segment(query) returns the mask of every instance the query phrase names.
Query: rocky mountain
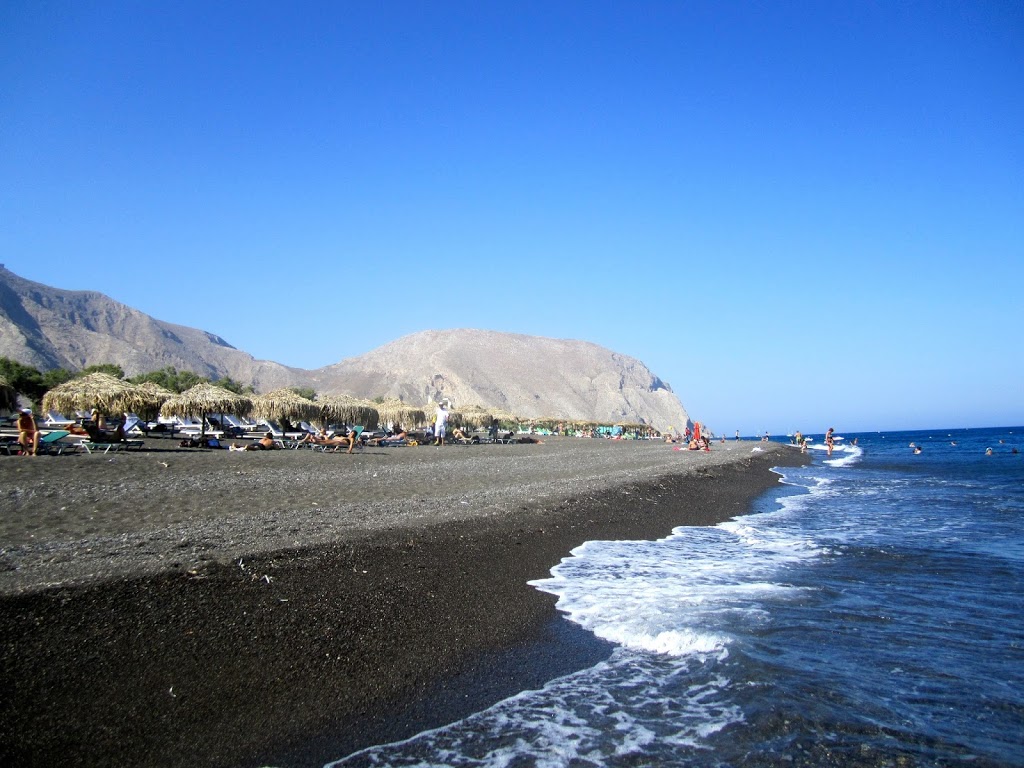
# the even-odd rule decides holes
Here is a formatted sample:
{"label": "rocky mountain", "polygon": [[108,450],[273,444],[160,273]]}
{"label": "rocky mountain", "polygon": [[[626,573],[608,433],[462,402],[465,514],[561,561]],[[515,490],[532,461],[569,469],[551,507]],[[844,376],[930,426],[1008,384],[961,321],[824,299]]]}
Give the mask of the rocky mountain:
{"label": "rocky mountain", "polygon": [[588,342],[465,329],[420,332],[399,339],[363,355],[315,370],[304,370],[254,358],[213,333],[160,321],[97,292],[62,290],[25,280],[0,265],[0,355],[44,370],[59,367],[75,370],[94,364],[117,363],[129,376],[170,366],[213,378],[227,376],[264,391],[283,386],[310,386],[322,393],[344,393],[362,397],[395,396],[416,404],[448,398],[456,405],[476,404],[505,409],[523,416],[557,416],[603,421],[643,422],[662,429],[687,424],[687,413],[672,390],[639,361]]}
{"label": "rocky mountain", "polygon": [[163,322],[97,292],[61,290],[23,279],[0,265],[0,355],[45,370],[59,367],[74,371],[93,364],[116,363],[130,376],[171,366],[213,378],[228,377],[251,384],[261,391],[294,384],[302,380],[304,372],[269,361],[262,361],[234,347],[217,335],[189,327]]}
{"label": "rocky mountain", "polygon": [[406,336],[361,356],[310,372],[312,386],[319,391],[394,396],[413,403],[434,402],[447,397],[455,404],[478,404],[503,409],[524,416],[561,416],[602,421],[626,421],[650,423],[663,429],[670,425],[686,425],[688,416],[673,391],[639,361],[588,342],[537,337],[482,330],[461,329],[440,331],[425,331]]}

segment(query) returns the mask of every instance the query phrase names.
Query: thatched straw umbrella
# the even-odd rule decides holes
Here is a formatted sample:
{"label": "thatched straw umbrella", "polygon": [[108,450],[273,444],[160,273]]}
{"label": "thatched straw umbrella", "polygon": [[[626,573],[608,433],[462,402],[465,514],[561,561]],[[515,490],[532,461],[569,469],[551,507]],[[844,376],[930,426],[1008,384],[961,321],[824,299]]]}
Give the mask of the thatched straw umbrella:
{"label": "thatched straw umbrella", "polygon": [[205,423],[207,414],[226,413],[242,415],[248,413],[252,407],[252,399],[208,383],[201,383],[180,394],[175,395],[164,402],[159,412],[165,416],[199,416],[202,422],[201,436],[205,434]]}
{"label": "thatched straw umbrella", "polygon": [[414,427],[427,423],[428,419],[424,407],[407,404],[397,399],[387,399],[376,405],[381,423],[386,423],[390,422],[395,425],[402,425],[408,427]]}
{"label": "thatched straw umbrella", "polygon": [[454,427],[463,427],[478,428],[490,425],[494,418],[492,412],[477,405],[469,405],[451,411],[450,420]]}
{"label": "thatched straw umbrella", "polygon": [[564,421],[563,419],[553,416],[543,416],[529,419],[528,422],[532,427],[539,428],[553,429],[558,424]]}
{"label": "thatched straw umbrella", "polygon": [[17,409],[17,392],[5,377],[0,376],[0,410],[13,411]]}
{"label": "thatched straw umbrella", "polygon": [[298,394],[290,389],[282,388],[252,398],[252,415],[258,418],[278,421],[282,420],[295,421],[313,421],[321,419],[322,410],[318,404]]}
{"label": "thatched straw umbrella", "polygon": [[155,418],[158,414],[163,403],[175,395],[174,392],[152,381],[147,381],[135,386],[140,395],[141,403],[136,411],[143,417],[147,419]]}
{"label": "thatched straw umbrella", "polygon": [[379,413],[375,404],[342,394],[320,397],[315,403],[321,408],[321,418],[325,423],[338,422],[349,424],[360,424],[367,429],[375,429],[379,423]]}
{"label": "thatched straw umbrella", "polygon": [[499,424],[517,427],[523,420],[518,416],[508,411],[498,409],[492,412],[493,418],[498,420]]}
{"label": "thatched straw umbrella", "polygon": [[94,408],[106,415],[121,412],[137,410],[143,401],[142,396],[134,385],[103,372],[95,372],[84,376],[67,381],[50,390],[44,395],[42,405],[44,411],[73,412],[77,410],[89,410]]}

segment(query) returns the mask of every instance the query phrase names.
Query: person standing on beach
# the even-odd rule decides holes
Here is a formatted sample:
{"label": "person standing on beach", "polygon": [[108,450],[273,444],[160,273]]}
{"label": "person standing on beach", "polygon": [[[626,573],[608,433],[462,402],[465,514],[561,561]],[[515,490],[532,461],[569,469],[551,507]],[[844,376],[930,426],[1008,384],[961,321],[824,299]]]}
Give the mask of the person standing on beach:
{"label": "person standing on beach", "polygon": [[17,419],[18,435],[18,441],[22,447],[23,455],[29,455],[36,456],[38,453],[38,448],[40,433],[31,409],[27,408],[21,411]]}
{"label": "person standing on beach", "polygon": [[435,440],[434,445],[439,446],[443,445],[446,434],[446,429],[449,413],[444,402],[438,403],[435,425]]}
{"label": "person standing on beach", "polygon": [[827,449],[827,455],[831,456],[833,451],[834,445],[834,428],[830,427],[827,431],[825,437],[825,441]]}

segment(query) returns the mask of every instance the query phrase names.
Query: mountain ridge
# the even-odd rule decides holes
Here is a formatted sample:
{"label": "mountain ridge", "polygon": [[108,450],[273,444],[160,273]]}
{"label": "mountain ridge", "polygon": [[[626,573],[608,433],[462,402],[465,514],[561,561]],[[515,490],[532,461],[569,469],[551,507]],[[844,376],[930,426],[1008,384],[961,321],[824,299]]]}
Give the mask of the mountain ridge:
{"label": "mountain ridge", "polygon": [[688,415],[672,389],[637,359],[587,341],[556,339],[480,329],[425,330],[403,336],[366,353],[310,371],[256,358],[211,332],[161,321],[98,292],[63,290],[26,280],[0,265],[0,355],[44,370],[60,367],[75,370],[101,363],[116,363],[130,376],[171,366],[212,378],[229,377],[263,391],[286,386],[311,387],[324,394],[347,394],[359,397],[394,396],[416,404],[447,398],[456,403],[504,409],[525,417],[551,416],[598,421],[626,421],[650,424],[660,429],[687,424]]}

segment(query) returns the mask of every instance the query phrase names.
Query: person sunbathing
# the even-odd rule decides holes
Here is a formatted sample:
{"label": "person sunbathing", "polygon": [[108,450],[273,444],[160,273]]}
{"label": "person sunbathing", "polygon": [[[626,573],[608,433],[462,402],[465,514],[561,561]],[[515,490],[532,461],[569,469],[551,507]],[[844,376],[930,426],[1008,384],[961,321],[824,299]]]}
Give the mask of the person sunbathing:
{"label": "person sunbathing", "polygon": [[471,436],[457,426],[452,431],[450,435],[461,442],[472,443],[479,443],[479,438]]}
{"label": "person sunbathing", "polygon": [[392,444],[406,441],[407,435],[406,431],[399,426],[392,435],[368,439],[368,444],[378,445],[383,444]]}
{"label": "person sunbathing", "polygon": [[326,444],[336,446],[332,451],[337,452],[338,447],[348,444],[347,454],[351,454],[359,439],[359,433],[354,429],[350,429],[345,436],[334,435]]}
{"label": "person sunbathing", "polygon": [[320,429],[315,433],[309,432],[298,441],[299,443],[326,444],[330,439],[329,435],[326,429]]}
{"label": "person sunbathing", "polygon": [[112,443],[125,442],[127,438],[122,424],[118,424],[113,432],[109,432],[102,429],[93,420],[87,420],[82,422],[82,427],[92,443]]}
{"label": "person sunbathing", "polygon": [[233,443],[229,446],[229,450],[234,451],[245,451],[272,450],[278,447],[273,438],[273,434],[268,432],[258,441],[243,446]]}

